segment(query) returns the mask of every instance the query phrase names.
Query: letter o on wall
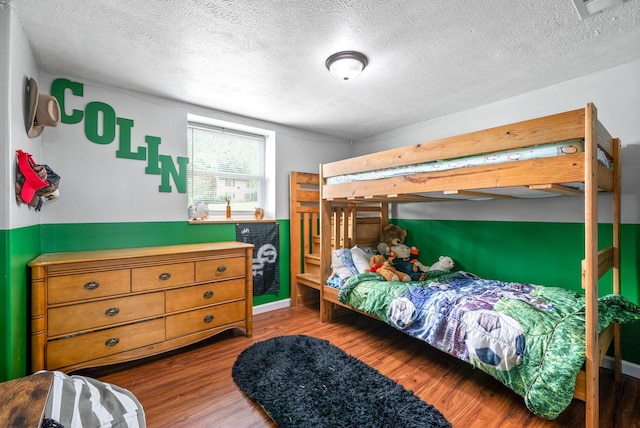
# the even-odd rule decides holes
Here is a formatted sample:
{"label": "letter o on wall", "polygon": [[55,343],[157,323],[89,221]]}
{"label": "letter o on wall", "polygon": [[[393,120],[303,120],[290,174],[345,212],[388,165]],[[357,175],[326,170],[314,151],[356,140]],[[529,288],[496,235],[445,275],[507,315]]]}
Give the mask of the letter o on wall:
{"label": "letter o on wall", "polygon": [[[86,105],[85,112],[85,136],[91,141],[97,144],[109,144],[113,142],[115,138],[116,128],[116,114],[114,109],[107,104],[100,102],[91,102]],[[100,135],[100,119],[102,119],[102,132]]]}

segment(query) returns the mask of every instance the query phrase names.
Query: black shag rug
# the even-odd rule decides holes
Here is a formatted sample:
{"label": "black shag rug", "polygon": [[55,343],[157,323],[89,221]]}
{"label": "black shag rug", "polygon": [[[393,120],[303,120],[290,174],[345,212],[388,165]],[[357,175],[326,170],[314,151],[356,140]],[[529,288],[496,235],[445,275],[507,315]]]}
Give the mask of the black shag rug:
{"label": "black shag rug", "polygon": [[325,340],[302,335],[277,337],[256,343],[242,352],[232,368],[233,379],[244,393],[257,402],[280,427],[451,427],[449,423],[437,409],[421,400],[415,395],[384,375]]}

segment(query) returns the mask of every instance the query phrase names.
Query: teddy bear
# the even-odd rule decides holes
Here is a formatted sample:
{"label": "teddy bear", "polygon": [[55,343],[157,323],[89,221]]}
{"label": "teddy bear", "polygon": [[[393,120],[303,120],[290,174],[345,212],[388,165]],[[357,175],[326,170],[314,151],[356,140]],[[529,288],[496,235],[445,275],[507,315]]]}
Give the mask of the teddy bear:
{"label": "teddy bear", "polygon": [[454,262],[450,257],[446,256],[440,256],[438,261],[432,265],[429,269],[429,271],[436,270],[447,272],[449,272],[454,268],[455,264]]}
{"label": "teddy bear", "polygon": [[370,258],[370,269],[366,269],[366,272],[371,272],[376,273],[384,277],[388,281],[400,281],[407,282],[411,281],[411,277],[404,273],[397,270],[390,265],[388,261],[385,260],[384,256],[380,255],[375,255]]}
{"label": "teddy bear", "polygon": [[390,250],[389,247],[393,245],[398,245],[404,243],[407,235],[407,231],[399,226],[394,224],[387,224],[382,228],[380,236],[381,240],[376,243],[374,243],[372,247],[377,249],[379,254],[388,254]]}
{"label": "teddy bear", "polygon": [[388,258],[390,265],[396,268],[396,269],[409,275],[413,281],[419,281],[424,280],[426,276],[425,273],[429,270],[429,266],[422,264],[418,259],[419,250],[415,247],[410,247],[405,244],[399,244],[390,246],[390,252]]}

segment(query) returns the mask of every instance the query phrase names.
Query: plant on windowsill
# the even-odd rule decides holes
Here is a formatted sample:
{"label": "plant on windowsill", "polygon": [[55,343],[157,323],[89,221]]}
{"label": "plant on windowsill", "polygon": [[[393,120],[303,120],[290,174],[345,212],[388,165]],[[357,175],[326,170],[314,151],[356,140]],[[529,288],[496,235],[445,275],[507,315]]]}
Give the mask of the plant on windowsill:
{"label": "plant on windowsill", "polygon": [[227,203],[226,208],[226,217],[227,219],[231,218],[231,209],[230,205],[231,197],[229,194],[226,194],[224,198]]}

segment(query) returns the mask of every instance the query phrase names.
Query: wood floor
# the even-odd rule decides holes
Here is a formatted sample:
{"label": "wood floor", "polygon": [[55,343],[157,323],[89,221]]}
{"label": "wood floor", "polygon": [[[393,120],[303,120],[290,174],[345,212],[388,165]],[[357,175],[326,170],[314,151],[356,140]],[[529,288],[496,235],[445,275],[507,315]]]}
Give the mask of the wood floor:
{"label": "wood floor", "polygon": [[[244,337],[240,331],[231,331],[182,350],[136,362],[78,372],[127,388],[139,398],[145,409],[148,427],[234,427],[270,427],[275,426],[259,407],[243,395],[232,380],[231,368],[238,354],[253,343],[280,335],[304,334],[325,339],[378,370],[439,409],[454,427],[579,427],[584,425],[584,403],[574,400],[566,411],[555,421],[542,420],[527,410],[522,399],[498,382],[476,369],[399,332],[380,322],[355,313],[347,313],[331,323],[320,324],[317,309],[306,307],[282,309],[254,316],[254,332],[251,338]],[[640,380],[626,376],[615,389],[610,371],[602,369],[601,408],[601,427],[640,428]]]}

